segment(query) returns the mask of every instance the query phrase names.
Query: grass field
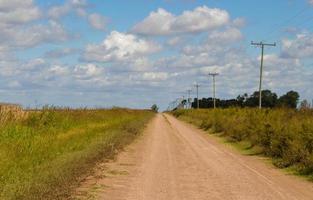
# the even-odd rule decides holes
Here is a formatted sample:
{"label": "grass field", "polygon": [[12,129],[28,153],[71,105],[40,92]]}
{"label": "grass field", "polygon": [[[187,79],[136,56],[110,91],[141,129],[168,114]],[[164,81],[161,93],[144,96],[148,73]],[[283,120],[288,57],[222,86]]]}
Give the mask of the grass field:
{"label": "grass field", "polygon": [[308,177],[313,180],[313,110],[300,111],[285,109],[265,109],[261,110],[257,109],[247,109],[234,108],[230,109],[202,110],[179,110],[172,112],[173,115],[195,125],[212,133],[217,133],[236,145],[243,142],[248,149],[272,158],[275,165],[281,168],[291,168],[298,174]]}
{"label": "grass field", "polygon": [[90,173],[92,168],[97,162],[107,158],[112,158],[116,152],[132,141],[142,130],[147,122],[151,119],[154,114],[150,111],[130,110],[125,109],[97,110],[91,110],[83,109],[75,110],[65,109],[61,110],[53,109],[45,109],[41,111],[36,111],[0,112],[0,199],[21,199],[25,200],[30,199],[60,199],[65,198],[70,194],[71,188],[78,184],[80,180]]}

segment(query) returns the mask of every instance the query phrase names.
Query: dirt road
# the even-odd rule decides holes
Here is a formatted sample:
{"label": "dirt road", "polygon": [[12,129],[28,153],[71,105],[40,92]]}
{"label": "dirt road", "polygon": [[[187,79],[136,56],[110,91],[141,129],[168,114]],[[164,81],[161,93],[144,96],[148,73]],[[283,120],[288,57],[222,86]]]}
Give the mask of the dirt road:
{"label": "dirt road", "polygon": [[290,199],[309,200],[313,200],[313,184],[299,179],[298,177],[289,176],[260,160],[260,157],[244,156],[221,144],[206,135],[201,131],[186,123],[179,121],[172,116],[159,114],[148,127],[144,136],[138,141],[129,147],[128,150],[120,154],[117,160],[111,163],[107,164],[98,171],[98,175],[87,180],[84,187],[90,187],[91,183],[98,188],[94,193],[95,199],[122,200],[207,200],[221,199],[225,200],[234,199],[249,199],[254,200],[259,199],[266,200],[264,199],[286,200]]}

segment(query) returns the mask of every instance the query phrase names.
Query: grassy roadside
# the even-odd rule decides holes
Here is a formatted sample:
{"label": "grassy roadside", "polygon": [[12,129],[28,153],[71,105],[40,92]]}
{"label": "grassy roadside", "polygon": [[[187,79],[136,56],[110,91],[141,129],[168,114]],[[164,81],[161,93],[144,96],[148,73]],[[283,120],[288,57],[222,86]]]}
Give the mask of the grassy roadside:
{"label": "grassy roadside", "polygon": [[222,137],[222,141],[231,145],[245,154],[259,154],[270,158],[275,166],[286,169],[290,172],[307,178],[313,181],[313,112],[309,110],[307,111],[299,111],[284,109],[267,110],[251,109],[245,109],[234,108],[230,109],[204,110],[178,110],[171,113],[178,118],[193,124],[211,133]]}
{"label": "grassy roadside", "polygon": [[[100,110],[61,110],[47,109],[39,112],[35,111],[17,116],[13,114],[8,119],[7,115],[0,116],[0,185],[0,199],[59,199],[66,198],[73,186],[77,185],[80,180],[87,174],[97,161],[112,157],[119,150],[129,143],[140,133],[147,122],[155,115],[149,111],[132,110],[122,109]],[[6,120],[2,120],[5,116]]]}

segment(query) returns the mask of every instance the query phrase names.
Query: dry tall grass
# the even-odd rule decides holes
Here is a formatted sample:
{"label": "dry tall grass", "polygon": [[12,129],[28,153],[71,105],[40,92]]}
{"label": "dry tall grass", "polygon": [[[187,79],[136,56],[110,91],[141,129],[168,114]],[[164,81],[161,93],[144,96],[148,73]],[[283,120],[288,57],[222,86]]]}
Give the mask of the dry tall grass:
{"label": "dry tall grass", "polygon": [[154,114],[150,111],[119,109],[103,110],[99,109],[97,110],[79,109],[75,110],[67,109],[46,109],[39,111],[30,111],[26,112],[16,107],[13,108],[9,106],[1,108],[0,151],[0,199],[21,199],[25,200],[46,199],[58,199],[67,198],[72,188],[91,170],[95,163],[106,158],[111,158],[115,153],[133,140],[141,131],[144,126]]}
{"label": "dry tall grass", "polygon": [[4,124],[10,121],[16,121],[24,119],[26,116],[27,118],[27,112],[25,112],[21,106],[16,104],[7,104],[1,103],[0,106],[0,127],[2,123],[3,124]]}

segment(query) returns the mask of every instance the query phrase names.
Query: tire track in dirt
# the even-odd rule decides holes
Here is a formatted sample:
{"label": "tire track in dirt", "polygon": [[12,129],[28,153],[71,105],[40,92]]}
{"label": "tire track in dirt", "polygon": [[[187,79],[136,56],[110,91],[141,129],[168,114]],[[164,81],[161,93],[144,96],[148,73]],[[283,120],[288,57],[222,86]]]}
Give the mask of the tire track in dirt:
{"label": "tire track in dirt", "polygon": [[241,155],[233,150],[224,146],[212,138],[204,134],[204,132],[169,115],[158,114],[156,118],[149,124],[143,136],[119,155],[115,161],[101,164],[96,171],[95,175],[88,178],[77,191],[75,197],[77,199],[132,200],[187,200],[194,199],[198,200],[217,199],[239,199],[246,200],[251,199],[300,200],[313,199],[313,184],[302,180],[296,177],[286,175],[282,172],[262,162],[259,157]]}

